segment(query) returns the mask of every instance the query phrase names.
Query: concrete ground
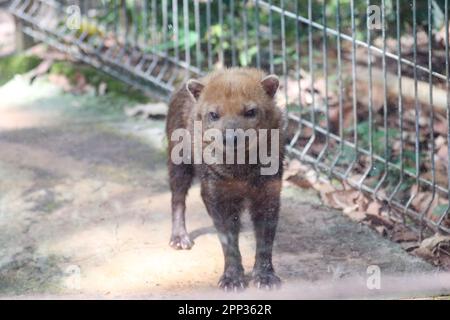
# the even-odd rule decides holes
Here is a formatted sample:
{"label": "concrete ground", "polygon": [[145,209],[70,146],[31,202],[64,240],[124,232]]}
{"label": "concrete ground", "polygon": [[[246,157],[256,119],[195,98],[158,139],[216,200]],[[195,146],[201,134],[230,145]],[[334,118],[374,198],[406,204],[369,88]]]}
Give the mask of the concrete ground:
{"label": "concrete ground", "polygon": [[[195,245],[191,251],[175,251],[169,247],[170,219],[170,195],[167,178],[163,120],[139,120],[125,117],[121,110],[128,102],[90,95],[77,96],[61,92],[59,88],[40,78],[31,86],[24,77],[18,76],[0,89],[0,297],[27,298],[266,298],[407,298],[450,293],[450,277],[404,251],[396,244],[382,238],[370,229],[351,221],[340,212],[323,206],[314,192],[287,186],[283,191],[281,216],[274,252],[274,264],[279,275],[284,281],[284,287],[278,292],[261,292],[252,287],[243,293],[226,294],[215,288],[223,267],[223,258],[217,237],[200,198],[198,184],[194,185],[188,197],[187,224]],[[244,219],[244,225],[240,243],[245,271],[252,270],[255,243],[248,219]],[[367,289],[376,283],[368,272],[374,264],[380,268],[380,289]]]}

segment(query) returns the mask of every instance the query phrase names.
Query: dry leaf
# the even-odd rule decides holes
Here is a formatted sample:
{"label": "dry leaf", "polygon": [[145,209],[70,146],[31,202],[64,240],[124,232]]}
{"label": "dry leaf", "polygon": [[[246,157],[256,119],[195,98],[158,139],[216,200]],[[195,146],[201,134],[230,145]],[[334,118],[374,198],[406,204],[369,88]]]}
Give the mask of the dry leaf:
{"label": "dry leaf", "polygon": [[393,229],[391,235],[391,240],[399,243],[406,242],[415,242],[417,245],[418,238],[418,234],[408,229],[402,225],[395,225]]}
{"label": "dry leaf", "polygon": [[435,234],[435,235],[429,238],[424,239],[420,245],[421,248],[427,249],[433,252],[433,251],[441,245],[446,244],[450,244],[450,236]]}
{"label": "dry leaf", "polygon": [[151,118],[163,118],[167,115],[168,107],[166,103],[160,102],[158,103],[154,103],[142,104],[132,107],[129,108],[125,108],[125,114],[128,116],[132,117]]}
{"label": "dry leaf", "polygon": [[302,167],[302,166],[301,162],[297,159],[296,160],[295,158],[289,161],[288,162],[286,167],[284,170],[283,175],[283,179],[287,180],[288,179],[293,176],[297,175],[300,171]]}
{"label": "dry leaf", "polygon": [[381,211],[383,207],[382,204],[377,201],[373,201],[371,202],[370,202],[366,210],[367,213],[369,214],[376,215],[380,215]]}
{"label": "dry leaf", "polygon": [[384,237],[387,237],[388,233],[387,228],[385,226],[379,225],[380,226],[375,226],[374,228],[378,233]]}
{"label": "dry leaf", "polygon": [[365,219],[366,215],[363,211],[358,210],[358,206],[356,206],[355,205],[354,210],[343,210],[344,213],[353,220],[359,222],[363,221]]}
{"label": "dry leaf", "polygon": [[366,214],[366,218],[365,220],[370,222],[372,226],[384,226],[389,229],[392,229],[394,226],[393,222],[388,219],[388,218],[381,215],[378,215]]}
{"label": "dry leaf", "polygon": [[417,243],[417,241],[413,241],[409,242],[405,241],[406,242],[400,242],[400,245],[405,251],[410,252],[418,248],[420,246]]}

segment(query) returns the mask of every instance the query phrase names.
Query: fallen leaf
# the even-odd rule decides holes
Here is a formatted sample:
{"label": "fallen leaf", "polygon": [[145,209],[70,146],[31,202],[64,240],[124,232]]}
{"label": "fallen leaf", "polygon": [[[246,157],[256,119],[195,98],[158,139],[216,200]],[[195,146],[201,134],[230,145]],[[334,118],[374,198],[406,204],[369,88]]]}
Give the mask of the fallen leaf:
{"label": "fallen leaf", "polygon": [[366,212],[369,214],[376,215],[380,215],[382,208],[383,207],[381,203],[377,201],[371,201],[367,207]]}
{"label": "fallen leaf", "polygon": [[283,179],[287,180],[287,179],[300,173],[302,166],[301,162],[297,159],[296,160],[295,158],[289,161],[288,162],[286,167],[284,170],[283,175]]}
{"label": "fallen leaf", "polygon": [[154,103],[142,104],[129,108],[125,108],[125,114],[128,116],[133,117],[150,118],[154,118],[158,119],[163,118],[167,115],[168,107],[166,103],[160,102],[158,103]]}
{"label": "fallen leaf", "polygon": [[408,242],[414,242],[417,244],[418,238],[419,240],[417,233],[414,232],[401,225],[397,224],[399,225],[395,225],[391,233],[391,240],[397,242],[397,243]]}
{"label": "fallen leaf", "polygon": [[359,210],[357,205],[352,209],[354,210],[350,210],[350,208],[344,209],[343,212],[351,219],[355,221],[360,222],[364,220],[366,216],[364,212]]}
{"label": "fallen leaf", "polygon": [[288,178],[287,179],[289,182],[301,188],[306,189],[312,188],[312,184],[306,179],[303,177],[299,175],[295,175]]}
{"label": "fallen leaf", "polygon": [[426,249],[427,249],[433,252],[438,246],[445,244],[450,244],[450,236],[438,234],[436,234],[431,237],[425,239],[421,242],[420,247]]}
{"label": "fallen leaf", "polygon": [[388,233],[387,228],[385,226],[379,225],[381,226],[375,226],[374,228],[378,233],[384,237],[387,237]]}
{"label": "fallen leaf", "polygon": [[409,242],[405,241],[406,242],[400,242],[400,245],[405,251],[410,252],[418,248],[419,246],[417,242],[418,241],[413,241]]}
{"label": "fallen leaf", "polygon": [[384,226],[389,229],[392,229],[394,226],[393,222],[388,219],[388,218],[381,215],[366,214],[366,218],[365,220],[370,222],[373,226]]}
{"label": "fallen leaf", "polygon": [[450,236],[443,235],[439,234],[436,234],[431,237],[424,239],[421,243],[419,247],[412,252],[422,258],[436,265],[444,265],[444,267],[449,268],[448,250],[450,247]]}

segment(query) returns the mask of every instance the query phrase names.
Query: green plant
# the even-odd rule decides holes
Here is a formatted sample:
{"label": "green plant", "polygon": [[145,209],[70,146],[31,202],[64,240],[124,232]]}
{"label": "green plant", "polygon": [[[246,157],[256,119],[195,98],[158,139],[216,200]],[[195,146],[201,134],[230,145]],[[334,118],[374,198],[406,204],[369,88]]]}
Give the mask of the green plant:
{"label": "green plant", "polygon": [[42,59],[38,57],[33,55],[20,54],[18,55],[14,55],[3,58],[0,59],[0,85],[4,84],[14,77],[14,75],[18,74],[22,74],[27,72],[37,67],[41,63]]}
{"label": "green plant", "polygon": [[141,91],[131,88],[128,85],[89,66],[81,64],[76,64],[66,61],[58,61],[53,64],[50,70],[50,73],[63,75],[67,77],[72,84],[76,84],[77,74],[82,74],[89,83],[97,89],[101,83],[105,83],[108,93],[113,96],[119,96],[124,95],[128,97],[128,98],[137,102],[145,102],[149,100]]}

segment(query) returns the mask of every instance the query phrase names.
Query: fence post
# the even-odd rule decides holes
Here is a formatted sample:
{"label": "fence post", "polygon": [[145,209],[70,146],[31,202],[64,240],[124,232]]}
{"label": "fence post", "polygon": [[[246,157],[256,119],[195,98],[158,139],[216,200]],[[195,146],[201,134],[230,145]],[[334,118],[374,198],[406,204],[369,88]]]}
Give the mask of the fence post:
{"label": "fence post", "polygon": [[22,52],[34,45],[34,41],[32,37],[23,32],[24,28],[24,24],[20,19],[15,16],[14,18],[15,22],[15,37],[16,51],[18,52]]}

